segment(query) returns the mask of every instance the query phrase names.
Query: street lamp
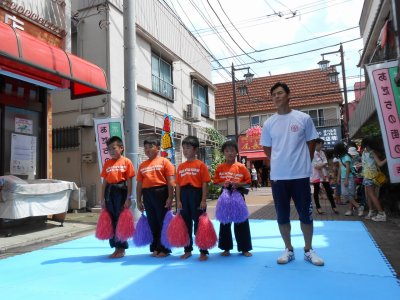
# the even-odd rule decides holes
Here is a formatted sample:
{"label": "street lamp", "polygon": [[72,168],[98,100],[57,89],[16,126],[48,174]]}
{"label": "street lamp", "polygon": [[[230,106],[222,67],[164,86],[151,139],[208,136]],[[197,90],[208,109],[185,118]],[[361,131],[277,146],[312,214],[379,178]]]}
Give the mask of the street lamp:
{"label": "street lamp", "polygon": [[[244,75],[246,83],[248,84],[252,83],[254,75],[254,74],[250,73],[249,71],[250,67],[239,68],[235,68],[233,64],[233,62],[231,67],[232,81],[233,101],[234,109],[234,113],[235,135],[235,140],[237,144],[238,142],[239,135],[238,130],[238,126],[237,107],[236,90],[236,86],[235,71],[246,70],[248,72]],[[248,90],[246,85],[242,82],[238,89],[241,96],[243,96],[248,94]]]}
{"label": "street lamp", "polygon": [[338,81],[338,76],[339,72],[337,72],[335,67],[340,65],[342,70],[343,76],[342,75],[343,83],[344,94],[345,108],[345,120],[344,122],[345,126],[345,130],[344,132],[346,137],[347,143],[349,140],[348,126],[349,118],[348,103],[347,92],[347,88],[345,71],[344,60],[343,47],[341,43],[340,46],[339,50],[321,54],[322,58],[322,60],[318,63],[322,71],[326,71],[329,68],[329,61],[324,59],[324,56],[327,55],[331,54],[340,53],[341,60],[339,64],[333,65],[330,66],[331,67],[331,71],[328,75],[331,83],[337,83]]}

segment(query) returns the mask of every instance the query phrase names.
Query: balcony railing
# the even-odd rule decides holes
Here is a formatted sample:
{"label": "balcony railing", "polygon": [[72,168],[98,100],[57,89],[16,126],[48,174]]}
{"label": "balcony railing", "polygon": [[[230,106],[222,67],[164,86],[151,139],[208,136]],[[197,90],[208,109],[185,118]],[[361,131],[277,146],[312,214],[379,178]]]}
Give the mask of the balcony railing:
{"label": "balcony railing", "polygon": [[170,83],[158,77],[159,76],[152,75],[152,91],[162,96],[171,100],[174,100],[174,86]]}
{"label": "balcony railing", "polygon": [[209,105],[205,103],[198,100],[199,99],[194,98],[193,101],[193,103],[199,106],[200,106],[201,110],[201,114],[203,117],[207,117],[208,119],[209,115]]}
{"label": "balcony railing", "polygon": [[340,126],[341,124],[341,120],[339,119],[313,119],[313,120],[315,127],[329,127]]}

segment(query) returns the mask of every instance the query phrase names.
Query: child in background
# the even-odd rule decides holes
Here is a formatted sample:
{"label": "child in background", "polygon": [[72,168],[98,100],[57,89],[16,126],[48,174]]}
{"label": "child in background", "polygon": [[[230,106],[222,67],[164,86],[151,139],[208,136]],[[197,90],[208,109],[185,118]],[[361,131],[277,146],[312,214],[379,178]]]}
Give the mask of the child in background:
{"label": "child in background", "polygon": [[346,148],[343,143],[337,143],[334,147],[334,151],[335,155],[339,160],[339,164],[340,166],[338,170],[338,182],[340,179],[341,185],[341,193],[344,201],[349,202],[349,208],[345,215],[349,216],[353,215],[353,208],[357,208],[359,212],[363,211],[364,207],[358,204],[355,200],[355,182],[354,177],[351,171],[353,166],[352,159],[348,153]]}
{"label": "child in background", "polygon": [[[177,208],[181,210],[181,214],[186,224],[190,239],[190,244],[184,248],[184,254],[179,258],[186,259],[192,255],[193,245],[192,229],[194,226],[194,234],[196,234],[200,215],[205,211],[207,206],[206,202],[208,191],[208,184],[210,181],[210,177],[207,166],[201,161],[195,158],[199,147],[199,141],[197,137],[193,136],[188,136],[182,140],[182,151],[187,161],[179,165],[176,176],[176,190]],[[204,261],[208,259],[208,251],[206,250],[200,249],[200,261]]]}
{"label": "child in background", "polygon": [[[376,153],[378,149],[378,142],[374,138],[370,137],[366,137],[362,140],[361,147],[364,149],[362,155],[362,170],[364,178],[363,183],[365,190],[365,194],[367,198],[369,208],[369,212],[365,218],[367,219],[371,219],[374,221],[379,221],[386,222],[386,215],[382,206],[379,201],[379,199],[376,194],[379,193],[379,187],[375,185],[372,179],[376,176],[379,170],[378,168],[386,164],[386,159],[380,160]],[[374,208],[378,210],[377,215]]]}
{"label": "child in background", "polygon": [[160,141],[157,137],[149,138],[144,141],[144,152],[149,159],[140,164],[137,179],[137,207],[142,213],[145,209],[153,237],[153,241],[149,248],[153,257],[163,258],[169,255],[171,250],[164,247],[161,243],[161,234],[163,222],[166,213],[171,207],[173,198],[174,186],[174,180],[175,168],[168,159],[158,156],[160,149]]}
{"label": "child in background", "polygon": [[251,166],[250,172],[251,176],[251,189],[252,191],[254,186],[255,187],[257,191],[258,183],[258,173],[253,163]]}
{"label": "child in background", "polygon": [[[213,182],[225,188],[233,188],[238,190],[243,195],[242,191],[244,187],[248,186],[251,182],[249,171],[243,163],[236,162],[236,158],[238,153],[238,147],[236,143],[232,141],[226,141],[222,146],[221,150],[225,158],[225,163],[218,165],[215,171]],[[239,223],[234,223],[234,231],[238,249],[244,256],[249,257],[253,255],[249,252],[252,248],[250,229],[248,218],[245,222]],[[220,223],[219,240],[218,247],[224,251],[220,254],[223,256],[229,256],[230,252],[233,248],[233,243],[231,229],[231,223],[224,224]]]}
{"label": "child in background", "polygon": [[[115,232],[120,214],[123,209],[131,207],[132,179],[135,175],[135,172],[131,161],[122,155],[124,151],[124,146],[122,140],[116,136],[112,136],[106,143],[111,159],[107,160],[104,164],[101,174],[103,181],[101,193],[101,206],[109,212],[112,220],[114,231]],[[120,258],[125,256],[125,251],[128,247],[127,241],[122,242],[113,237],[109,241],[111,247],[115,249],[114,253],[109,256],[111,258]]]}
{"label": "child in background", "polygon": [[332,171],[332,184],[334,188],[334,191],[335,201],[337,205],[345,205],[345,204],[341,199],[341,182],[339,181],[338,174],[340,166],[340,160],[336,157],[334,157],[332,161],[332,166],[333,164]]}

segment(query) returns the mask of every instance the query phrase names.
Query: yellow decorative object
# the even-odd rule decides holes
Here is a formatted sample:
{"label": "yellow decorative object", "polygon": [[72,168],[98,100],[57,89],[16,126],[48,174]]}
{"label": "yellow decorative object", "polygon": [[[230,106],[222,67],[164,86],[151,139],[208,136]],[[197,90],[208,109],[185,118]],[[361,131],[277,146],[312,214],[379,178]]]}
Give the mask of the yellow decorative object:
{"label": "yellow decorative object", "polygon": [[172,148],[172,141],[171,137],[169,133],[164,133],[163,137],[162,135],[161,143],[161,147],[164,149],[168,149]]}

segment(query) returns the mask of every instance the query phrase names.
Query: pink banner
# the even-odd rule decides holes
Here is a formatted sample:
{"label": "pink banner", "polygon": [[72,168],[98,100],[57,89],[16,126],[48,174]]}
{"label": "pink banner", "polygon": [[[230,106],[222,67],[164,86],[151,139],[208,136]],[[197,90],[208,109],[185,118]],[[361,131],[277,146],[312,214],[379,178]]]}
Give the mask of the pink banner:
{"label": "pink banner", "polygon": [[385,131],[382,130],[382,134],[386,134],[390,151],[391,158],[400,158],[400,146],[398,137],[400,130],[400,125],[399,116],[396,105],[394,97],[391,83],[388,69],[382,69],[373,71],[373,75],[377,91],[380,106],[385,127]]}
{"label": "pink banner", "polygon": [[109,123],[104,123],[102,124],[97,124],[97,129],[99,141],[100,149],[100,155],[102,164],[103,166],[106,160],[110,159],[110,157],[106,143],[106,142],[110,137],[110,132]]}

